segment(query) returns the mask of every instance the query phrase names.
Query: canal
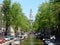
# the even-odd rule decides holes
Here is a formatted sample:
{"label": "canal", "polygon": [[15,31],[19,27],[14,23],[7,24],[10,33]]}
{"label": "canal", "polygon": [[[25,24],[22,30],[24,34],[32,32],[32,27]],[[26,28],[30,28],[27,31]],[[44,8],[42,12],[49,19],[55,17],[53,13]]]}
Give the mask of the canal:
{"label": "canal", "polygon": [[43,42],[41,40],[37,39],[32,35],[30,35],[28,39],[24,40],[22,40],[20,45],[43,45]]}

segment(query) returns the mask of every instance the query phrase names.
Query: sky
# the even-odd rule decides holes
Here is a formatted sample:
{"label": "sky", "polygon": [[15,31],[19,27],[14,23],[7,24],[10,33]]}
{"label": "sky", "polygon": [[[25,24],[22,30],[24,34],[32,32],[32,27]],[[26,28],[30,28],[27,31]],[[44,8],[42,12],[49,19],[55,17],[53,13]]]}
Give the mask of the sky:
{"label": "sky", "polygon": [[[35,19],[35,16],[38,10],[39,5],[43,3],[44,2],[49,1],[47,0],[11,0],[13,4],[15,2],[20,3],[24,13],[28,18],[29,20],[30,11],[30,7],[32,10],[33,19]],[[0,0],[0,4],[1,4],[3,0]]]}

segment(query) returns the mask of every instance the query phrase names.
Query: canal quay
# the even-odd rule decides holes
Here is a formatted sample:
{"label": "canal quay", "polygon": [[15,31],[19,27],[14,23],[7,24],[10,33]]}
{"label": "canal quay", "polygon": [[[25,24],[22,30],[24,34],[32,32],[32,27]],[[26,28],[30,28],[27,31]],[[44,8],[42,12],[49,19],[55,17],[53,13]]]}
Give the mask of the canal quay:
{"label": "canal quay", "polygon": [[31,35],[27,38],[29,39],[23,40],[21,41],[20,45],[44,45],[42,41],[38,39],[35,38],[34,35]]}

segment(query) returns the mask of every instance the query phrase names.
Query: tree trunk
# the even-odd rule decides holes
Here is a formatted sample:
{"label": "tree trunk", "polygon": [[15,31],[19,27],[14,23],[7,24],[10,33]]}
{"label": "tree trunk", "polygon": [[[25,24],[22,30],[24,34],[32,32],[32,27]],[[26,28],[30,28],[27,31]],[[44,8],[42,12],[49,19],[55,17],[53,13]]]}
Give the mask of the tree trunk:
{"label": "tree trunk", "polygon": [[18,26],[16,26],[15,29],[15,38],[17,36]]}
{"label": "tree trunk", "polygon": [[6,27],[5,36],[10,35],[10,26],[7,22],[6,24]]}

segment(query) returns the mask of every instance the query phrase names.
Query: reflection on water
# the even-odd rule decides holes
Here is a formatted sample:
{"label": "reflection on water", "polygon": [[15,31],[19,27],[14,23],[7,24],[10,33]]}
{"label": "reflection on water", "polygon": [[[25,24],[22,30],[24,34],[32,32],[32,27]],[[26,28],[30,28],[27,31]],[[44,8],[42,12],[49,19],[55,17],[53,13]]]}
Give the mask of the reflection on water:
{"label": "reflection on water", "polygon": [[43,42],[37,39],[36,39],[32,36],[30,36],[27,40],[21,41],[21,44],[19,45],[43,45]]}
{"label": "reflection on water", "polygon": [[34,35],[31,35],[30,38],[30,45],[34,45]]}
{"label": "reflection on water", "polygon": [[41,40],[35,39],[34,40],[34,45],[43,45],[43,42]]}

